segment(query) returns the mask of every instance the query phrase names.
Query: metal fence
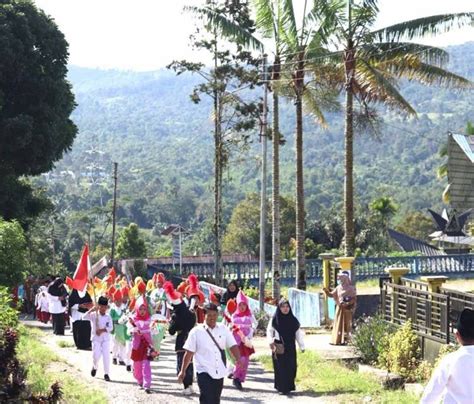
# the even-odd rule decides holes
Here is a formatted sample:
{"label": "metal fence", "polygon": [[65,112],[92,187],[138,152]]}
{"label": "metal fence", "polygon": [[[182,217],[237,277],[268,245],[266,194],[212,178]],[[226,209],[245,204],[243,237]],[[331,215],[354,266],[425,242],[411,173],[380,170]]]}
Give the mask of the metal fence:
{"label": "metal fence", "polygon": [[[401,266],[410,268],[410,275],[458,274],[474,272],[474,254],[464,254],[462,255],[424,256],[396,257],[357,257],[354,263],[355,271],[358,279],[375,278],[385,275],[385,267]],[[259,264],[257,260],[252,262],[224,263],[223,270],[226,279],[234,279],[247,280],[251,283],[257,282],[259,277]],[[183,276],[194,272],[200,279],[212,279],[214,274],[214,263],[183,263]],[[313,282],[322,278],[322,259],[306,259],[306,279]],[[296,264],[294,260],[283,260],[281,264],[280,278],[283,283],[292,282],[296,276]],[[176,272],[180,269],[178,265],[175,270],[171,264],[149,266],[159,271],[164,270]],[[267,279],[272,278],[271,261],[266,261],[265,275]]]}

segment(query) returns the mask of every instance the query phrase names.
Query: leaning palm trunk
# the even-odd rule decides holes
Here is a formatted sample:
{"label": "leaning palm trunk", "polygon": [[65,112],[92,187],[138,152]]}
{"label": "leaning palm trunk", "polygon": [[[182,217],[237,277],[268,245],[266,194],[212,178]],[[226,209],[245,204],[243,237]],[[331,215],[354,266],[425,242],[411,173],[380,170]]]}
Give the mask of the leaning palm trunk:
{"label": "leaning palm trunk", "polygon": [[355,247],[354,214],[353,175],[353,81],[355,69],[355,50],[352,46],[350,39],[347,45],[349,45],[345,55],[346,92],[345,131],[345,169],[344,204],[345,215],[344,226],[345,231],[344,248],[344,253],[346,257],[353,256]]}
{"label": "leaning palm trunk", "polygon": [[[280,245],[280,201],[279,156],[280,137],[279,126],[279,98],[274,88],[273,91],[273,136],[272,140],[273,148],[272,169],[273,173],[272,184],[272,243],[272,295],[273,299],[280,299],[280,262],[281,258]],[[272,79],[275,81],[279,80],[280,62],[278,54],[275,59],[274,71]]]}

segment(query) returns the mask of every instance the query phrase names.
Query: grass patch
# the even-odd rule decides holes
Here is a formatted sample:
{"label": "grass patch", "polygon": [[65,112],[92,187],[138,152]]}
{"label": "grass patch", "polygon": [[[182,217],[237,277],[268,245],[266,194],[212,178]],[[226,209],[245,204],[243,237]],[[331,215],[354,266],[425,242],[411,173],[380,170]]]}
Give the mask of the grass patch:
{"label": "grass patch", "polygon": [[60,381],[63,394],[62,402],[73,403],[85,403],[98,404],[107,403],[107,399],[104,393],[100,390],[94,389],[84,383],[79,382],[76,378],[64,373],[48,371],[48,367],[55,362],[64,362],[62,359],[48,348],[41,342],[42,332],[38,330],[24,327],[20,327],[20,337],[17,352],[17,356],[27,371],[27,387],[35,394],[44,394],[55,381]]}
{"label": "grass patch", "polygon": [[[299,390],[310,391],[315,393],[319,396],[328,396],[328,401],[344,403],[358,403],[367,402],[370,396],[370,402],[377,403],[392,404],[412,404],[417,403],[420,399],[402,390],[389,391],[382,388],[377,380],[368,375],[363,374],[350,370],[338,362],[323,360],[315,353],[310,351],[298,354],[298,369],[296,381]],[[257,357],[267,371],[273,371],[271,356],[267,355]]]}
{"label": "grass patch", "polygon": [[70,348],[75,346],[74,343],[67,341],[57,341],[57,345],[62,348]]}

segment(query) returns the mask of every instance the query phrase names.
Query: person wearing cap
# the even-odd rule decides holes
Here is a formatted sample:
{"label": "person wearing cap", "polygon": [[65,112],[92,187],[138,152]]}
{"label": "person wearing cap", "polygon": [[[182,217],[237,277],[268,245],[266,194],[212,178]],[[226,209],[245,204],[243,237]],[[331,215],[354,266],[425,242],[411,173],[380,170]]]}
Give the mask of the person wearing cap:
{"label": "person wearing cap", "polygon": [[101,356],[103,358],[104,378],[106,381],[110,381],[109,373],[110,367],[110,335],[113,329],[113,320],[107,312],[108,308],[108,299],[102,295],[98,300],[98,305],[92,308],[83,315],[83,320],[89,320],[91,323],[91,336],[93,355],[93,367],[91,371],[91,376],[95,377],[98,367]]}
{"label": "person wearing cap", "polygon": [[218,312],[218,308],[214,303],[209,303],[204,306],[205,312],[205,321],[192,329],[184,345],[185,353],[182,366],[178,378],[179,383],[183,381],[188,366],[193,358],[197,375],[198,385],[200,389],[200,403],[204,404],[219,404],[223,386],[224,378],[227,374],[225,354],[224,349],[228,347],[237,362],[240,358],[240,353],[236,342],[232,334],[225,325],[217,323]]}
{"label": "person wearing cap", "polygon": [[464,309],[459,316],[456,328],[456,338],[461,347],[456,351],[445,356],[440,363],[432,375],[430,380],[425,388],[420,404],[433,404],[442,402],[446,404],[469,404],[474,403],[474,311],[469,309]]}

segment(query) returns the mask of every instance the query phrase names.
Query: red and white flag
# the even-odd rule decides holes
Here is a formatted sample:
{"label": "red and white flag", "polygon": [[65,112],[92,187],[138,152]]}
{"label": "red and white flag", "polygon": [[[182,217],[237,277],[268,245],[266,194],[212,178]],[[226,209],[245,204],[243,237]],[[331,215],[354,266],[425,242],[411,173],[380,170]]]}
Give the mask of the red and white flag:
{"label": "red and white flag", "polygon": [[73,279],[66,277],[66,283],[70,289],[76,289],[78,292],[80,297],[82,297],[86,294],[87,286],[91,270],[91,267],[89,255],[89,248],[86,243],[82,252],[81,257],[74,274]]}

